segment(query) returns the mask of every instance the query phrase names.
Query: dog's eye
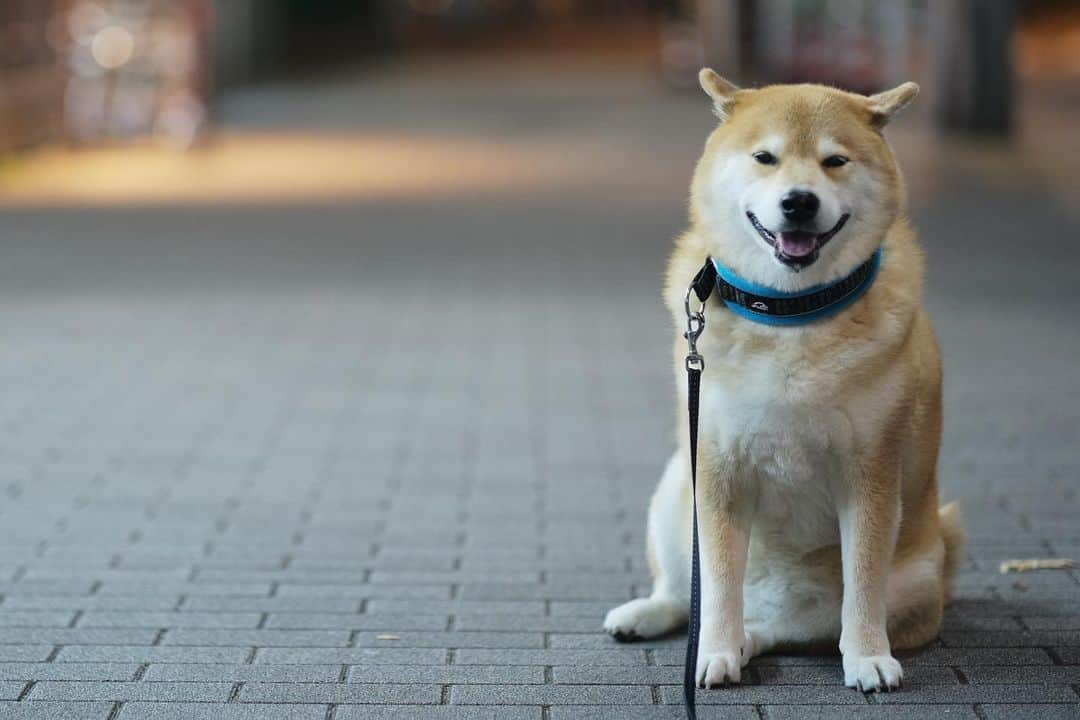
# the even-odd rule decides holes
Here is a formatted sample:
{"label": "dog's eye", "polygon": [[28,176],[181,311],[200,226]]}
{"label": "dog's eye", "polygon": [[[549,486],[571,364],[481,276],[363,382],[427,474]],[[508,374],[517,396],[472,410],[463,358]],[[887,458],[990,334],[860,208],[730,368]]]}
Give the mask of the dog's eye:
{"label": "dog's eye", "polygon": [[775,165],[778,161],[776,157],[772,153],[765,151],[758,151],[753,154],[754,159],[759,163],[765,165]]}
{"label": "dog's eye", "polygon": [[841,155],[833,155],[826,158],[822,161],[822,165],[827,168],[837,168],[847,164],[850,160],[846,157]]}

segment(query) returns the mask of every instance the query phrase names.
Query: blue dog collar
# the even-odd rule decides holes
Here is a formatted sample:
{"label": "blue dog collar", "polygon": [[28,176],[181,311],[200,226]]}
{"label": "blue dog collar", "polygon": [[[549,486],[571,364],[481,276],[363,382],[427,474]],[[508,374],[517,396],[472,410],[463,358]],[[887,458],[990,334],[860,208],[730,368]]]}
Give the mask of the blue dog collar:
{"label": "blue dog collar", "polygon": [[[831,316],[848,307],[866,292],[875,280],[880,266],[882,252],[879,248],[869,259],[844,278],[831,283],[816,286],[797,293],[785,293],[769,287],[757,284],[740,277],[729,268],[712,258],[711,267],[715,273],[715,288],[726,306],[737,315],[756,322],[772,325],[786,326],[807,324]],[[701,287],[698,297],[705,288]]]}

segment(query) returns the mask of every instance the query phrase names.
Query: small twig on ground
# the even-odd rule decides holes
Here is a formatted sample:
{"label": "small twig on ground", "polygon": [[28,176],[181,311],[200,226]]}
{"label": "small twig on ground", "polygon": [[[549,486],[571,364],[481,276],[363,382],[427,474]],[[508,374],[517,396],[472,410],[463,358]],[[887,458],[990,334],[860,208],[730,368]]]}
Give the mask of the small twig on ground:
{"label": "small twig on ground", "polygon": [[1076,563],[1072,559],[1064,558],[1033,558],[1029,559],[1011,559],[1002,562],[999,567],[999,573],[1004,574],[1012,572],[1025,572],[1046,569],[1070,569],[1076,567]]}

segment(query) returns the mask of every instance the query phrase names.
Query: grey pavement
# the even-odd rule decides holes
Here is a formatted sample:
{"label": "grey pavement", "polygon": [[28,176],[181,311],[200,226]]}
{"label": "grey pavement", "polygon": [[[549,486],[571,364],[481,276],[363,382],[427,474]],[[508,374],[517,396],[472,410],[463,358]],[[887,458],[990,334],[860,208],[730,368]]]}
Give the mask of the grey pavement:
{"label": "grey pavement", "polygon": [[[624,195],[607,189],[361,199],[345,203],[236,207],[3,210],[0,236],[0,718],[419,719],[678,719],[682,636],[620,646],[599,631],[605,609],[647,590],[643,535],[646,501],[673,443],[671,333],[657,292],[670,239],[684,225],[683,186],[642,178],[640,192]],[[1022,161],[986,172],[946,146],[927,148],[911,126],[896,138],[911,179],[915,219],[930,256],[929,299],[946,359],[947,427],[940,472],[944,498],[962,502],[971,548],[939,642],[904,657],[908,683],[897,693],[867,697],[843,687],[837,656],[766,656],[752,663],[744,686],[699,693],[705,718],[1080,718],[1080,575],[1076,570],[999,575],[997,563],[1012,557],[1080,557],[1080,287],[1075,279],[1078,218]],[[710,119],[697,97],[670,95],[633,75],[591,101],[541,82],[532,100],[504,77],[462,100],[493,142],[594,132],[619,111],[613,139],[662,178],[687,176]],[[337,116],[359,115],[366,97],[407,131],[422,94],[414,86],[393,116],[393,94],[352,81],[324,88]],[[239,126],[296,96],[296,89],[268,88],[229,97],[226,116]],[[442,89],[448,142],[471,125]],[[412,132],[441,133],[429,110]]]}

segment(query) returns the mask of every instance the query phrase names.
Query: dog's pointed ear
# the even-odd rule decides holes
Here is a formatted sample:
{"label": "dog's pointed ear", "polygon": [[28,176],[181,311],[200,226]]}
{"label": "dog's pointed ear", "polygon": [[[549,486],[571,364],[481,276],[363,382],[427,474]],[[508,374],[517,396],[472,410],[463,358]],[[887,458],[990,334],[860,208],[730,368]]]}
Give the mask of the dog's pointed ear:
{"label": "dog's pointed ear", "polygon": [[734,103],[734,97],[739,88],[735,85],[722,77],[710,68],[701,68],[698,77],[700,85],[707,95],[712,99],[715,113],[722,121],[726,119],[728,112]]}
{"label": "dog's pointed ear", "polygon": [[905,108],[915,99],[919,92],[919,87],[916,83],[908,81],[890,90],[870,96],[866,101],[871,114],[871,123],[876,127],[881,128],[888,124],[895,115]]}

